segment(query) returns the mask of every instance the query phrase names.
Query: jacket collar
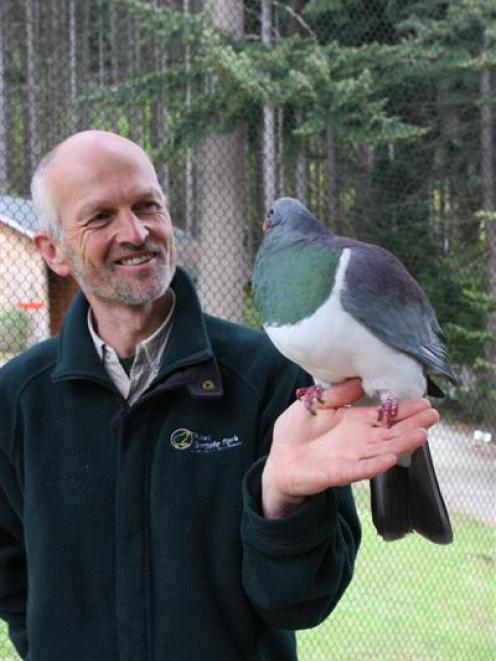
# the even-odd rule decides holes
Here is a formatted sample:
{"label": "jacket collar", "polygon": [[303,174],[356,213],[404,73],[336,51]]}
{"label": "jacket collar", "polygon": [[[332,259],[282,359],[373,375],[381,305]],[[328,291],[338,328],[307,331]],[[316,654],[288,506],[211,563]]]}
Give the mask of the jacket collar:
{"label": "jacket collar", "polygon": [[[178,268],[172,284],[176,297],[176,306],[174,314],[172,331],[162,359],[158,375],[154,383],[168,389],[185,386],[193,397],[220,397],[223,392],[220,374],[209,339],[202,310],[193,285],[183,269]],[[58,357],[55,368],[52,373],[52,380],[80,379],[95,381],[109,387],[113,385],[97,353],[87,325],[88,301],[80,291],[75,297],[68,309],[59,338]]]}

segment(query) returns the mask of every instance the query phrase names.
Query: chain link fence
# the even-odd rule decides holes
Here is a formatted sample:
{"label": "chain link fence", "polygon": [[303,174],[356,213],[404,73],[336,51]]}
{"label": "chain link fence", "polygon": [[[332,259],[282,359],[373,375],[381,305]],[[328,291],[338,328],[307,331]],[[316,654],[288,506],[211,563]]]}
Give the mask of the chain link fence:
{"label": "chain link fence", "polygon": [[[496,9],[491,1],[290,0],[2,0],[0,7],[0,363],[57,331],[76,284],[47,271],[30,242],[37,225],[29,198],[29,178],[40,157],[71,132],[87,128],[109,129],[134,139],[150,153],[167,196],[177,238],[180,262],[190,271],[208,312],[256,327],[260,325],[250,292],[250,269],[261,238],[260,220],[268,204],[279,195],[297,196],[338,233],[381,244],[399,256],[426,289],[445,330],[458,381],[441,404],[443,420],[432,435],[431,448],[454,527],[455,544],[440,549],[416,537],[391,544],[382,543],[371,526],[366,484],[355,487],[365,535],[354,582],[334,614],[319,628],[299,634],[299,653],[302,660],[355,659],[491,659],[495,652],[495,568],[496,344],[496,236],[495,121]],[[4,633],[0,659],[17,659]]]}

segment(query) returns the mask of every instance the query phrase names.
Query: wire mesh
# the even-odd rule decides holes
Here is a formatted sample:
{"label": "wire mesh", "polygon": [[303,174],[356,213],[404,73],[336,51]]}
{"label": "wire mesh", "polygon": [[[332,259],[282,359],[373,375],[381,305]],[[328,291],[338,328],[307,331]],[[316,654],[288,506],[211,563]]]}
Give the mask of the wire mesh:
{"label": "wire mesh", "polygon": [[[176,233],[180,262],[191,272],[206,311],[257,328],[260,323],[250,292],[250,270],[261,238],[260,219],[274,197],[296,195],[336,232],[383,245],[399,256],[426,289],[445,331],[458,380],[440,405],[444,419],[432,435],[432,451],[454,526],[455,542],[450,548],[432,548],[418,537],[389,545],[378,540],[371,527],[366,484],[354,488],[366,532],[354,582],[331,618],[315,630],[299,634],[300,659],[490,659],[494,653],[494,583],[496,352],[496,210],[494,87],[496,11],[490,0],[420,1],[259,0],[2,0],[0,11],[0,363],[57,331],[76,285],[47,271],[31,243],[36,223],[29,196],[29,179],[40,157],[72,132],[87,128],[109,129],[135,140],[150,153],[167,197]],[[16,659],[3,628],[0,659]]]}

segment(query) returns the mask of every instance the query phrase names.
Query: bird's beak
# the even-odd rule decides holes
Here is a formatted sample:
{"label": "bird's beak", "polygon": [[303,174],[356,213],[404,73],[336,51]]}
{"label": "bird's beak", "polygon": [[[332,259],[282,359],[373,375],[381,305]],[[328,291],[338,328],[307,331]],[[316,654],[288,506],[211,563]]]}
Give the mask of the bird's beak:
{"label": "bird's beak", "polygon": [[266,218],[264,218],[262,222],[262,228],[264,232],[268,231],[269,230],[271,226],[269,220]]}

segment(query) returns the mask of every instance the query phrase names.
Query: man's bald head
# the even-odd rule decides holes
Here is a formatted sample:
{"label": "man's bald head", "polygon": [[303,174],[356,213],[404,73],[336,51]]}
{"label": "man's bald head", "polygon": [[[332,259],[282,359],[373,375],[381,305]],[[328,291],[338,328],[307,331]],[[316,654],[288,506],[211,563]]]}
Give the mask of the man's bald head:
{"label": "man's bald head", "polygon": [[33,175],[31,183],[31,194],[35,212],[38,218],[39,230],[57,240],[62,240],[62,230],[60,214],[60,191],[71,175],[77,176],[78,171],[82,170],[90,165],[95,168],[95,177],[99,177],[98,166],[104,167],[105,157],[114,156],[130,160],[139,159],[143,162],[149,164],[151,174],[156,179],[155,171],[149,157],[139,145],[124,137],[111,132],[98,130],[85,130],[72,135],[60,143],[42,158]]}

